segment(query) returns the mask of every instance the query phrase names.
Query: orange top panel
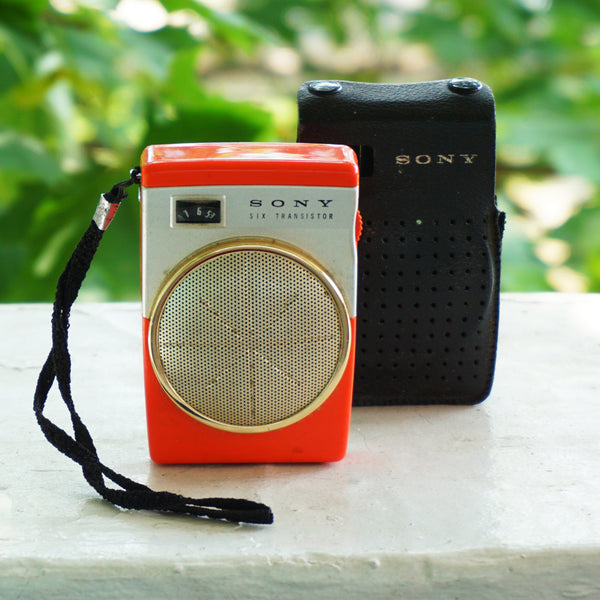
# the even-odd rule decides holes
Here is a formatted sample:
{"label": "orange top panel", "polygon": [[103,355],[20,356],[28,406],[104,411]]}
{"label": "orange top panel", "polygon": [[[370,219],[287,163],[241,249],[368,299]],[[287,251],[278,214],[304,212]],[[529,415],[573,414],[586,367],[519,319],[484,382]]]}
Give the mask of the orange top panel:
{"label": "orange top panel", "polygon": [[142,186],[147,187],[160,187],[206,185],[279,185],[353,187],[358,185],[358,164],[354,153],[348,146],[321,144],[264,143],[203,143],[197,144],[154,145],[146,148],[142,156]]}

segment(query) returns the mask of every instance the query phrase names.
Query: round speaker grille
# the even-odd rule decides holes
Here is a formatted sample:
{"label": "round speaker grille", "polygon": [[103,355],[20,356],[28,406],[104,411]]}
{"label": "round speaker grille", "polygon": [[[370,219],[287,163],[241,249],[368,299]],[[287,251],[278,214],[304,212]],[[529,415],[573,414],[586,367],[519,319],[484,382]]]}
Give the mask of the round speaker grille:
{"label": "round speaker grille", "polygon": [[158,296],[151,318],[150,349],[154,369],[164,389],[175,402],[194,416],[220,428],[244,431],[260,431],[278,428],[300,419],[320,405],[339,380],[347,359],[349,344],[349,318],[343,296],[330,276],[315,262],[300,251],[261,241],[238,240],[216,246],[194,255],[174,272]]}

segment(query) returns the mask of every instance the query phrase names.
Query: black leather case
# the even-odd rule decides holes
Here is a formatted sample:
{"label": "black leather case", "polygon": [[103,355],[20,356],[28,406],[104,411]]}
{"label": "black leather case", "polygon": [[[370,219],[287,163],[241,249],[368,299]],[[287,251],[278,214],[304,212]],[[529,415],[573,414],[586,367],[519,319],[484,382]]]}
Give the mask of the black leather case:
{"label": "black leather case", "polygon": [[474,404],[487,398],[492,385],[496,353],[499,299],[500,249],[505,216],[497,210],[495,200],[495,112],[492,91],[484,85],[476,92],[452,91],[447,80],[412,84],[375,84],[341,81],[328,85],[304,83],[298,91],[299,114],[298,141],[347,144],[358,153],[361,173],[359,205],[364,228],[359,243],[359,276],[355,405],[428,404]]}

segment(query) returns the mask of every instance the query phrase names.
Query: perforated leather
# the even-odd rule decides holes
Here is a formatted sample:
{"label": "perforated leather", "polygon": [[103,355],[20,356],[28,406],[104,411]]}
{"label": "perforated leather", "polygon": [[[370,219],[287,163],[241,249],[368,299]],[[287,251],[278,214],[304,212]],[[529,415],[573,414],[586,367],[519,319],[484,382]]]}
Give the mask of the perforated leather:
{"label": "perforated leather", "polygon": [[358,405],[442,403],[476,403],[488,396],[493,380],[497,335],[500,263],[500,245],[505,216],[496,209],[494,190],[495,158],[495,121],[493,97],[488,87],[469,97],[451,93],[446,81],[402,85],[343,82],[341,93],[325,96],[311,94],[306,83],[299,89],[299,141],[348,144],[356,149],[360,159],[368,161],[361,170],[359,207],[363,218],[363,231],[359,246],[359,274],[357,356],[354,403]]}

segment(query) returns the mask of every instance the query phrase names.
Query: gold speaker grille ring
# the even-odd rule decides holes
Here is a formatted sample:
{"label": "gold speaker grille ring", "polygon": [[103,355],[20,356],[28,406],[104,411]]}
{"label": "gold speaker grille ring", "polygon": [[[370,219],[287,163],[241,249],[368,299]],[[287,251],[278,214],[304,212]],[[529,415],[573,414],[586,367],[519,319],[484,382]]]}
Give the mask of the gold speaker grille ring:
{"label": "gold speaker grille ring", "polygon": [[149,339],[150,356],[157,377],[169,397],[194,417],[215,427],[232,431],[255,432],[276,429],[301,419],[320,406],[338,382],[348,360],[350,333],[349,313],[343,295],[334,280],[319,263],[300,250],[271,240],[255,239],[234,239],[211,246],[191,255],[171,272],[157,295],[151,311]]}

